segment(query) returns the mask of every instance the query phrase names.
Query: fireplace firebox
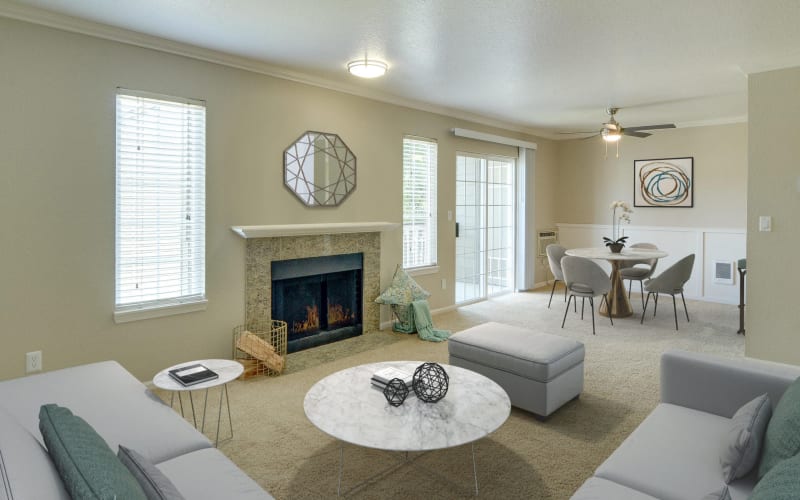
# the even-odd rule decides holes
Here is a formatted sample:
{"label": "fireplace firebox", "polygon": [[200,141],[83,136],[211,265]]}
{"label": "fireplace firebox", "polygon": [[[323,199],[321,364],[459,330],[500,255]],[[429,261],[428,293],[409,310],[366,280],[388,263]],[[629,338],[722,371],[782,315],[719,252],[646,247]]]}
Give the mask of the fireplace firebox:
{"label": "fireplace firebox", "polygon": [[271,262],[272,286],[272,318],[285,321],[288,327],[287,352],[294,352],[362,334],[362,287],[363,253],[275,261]]}

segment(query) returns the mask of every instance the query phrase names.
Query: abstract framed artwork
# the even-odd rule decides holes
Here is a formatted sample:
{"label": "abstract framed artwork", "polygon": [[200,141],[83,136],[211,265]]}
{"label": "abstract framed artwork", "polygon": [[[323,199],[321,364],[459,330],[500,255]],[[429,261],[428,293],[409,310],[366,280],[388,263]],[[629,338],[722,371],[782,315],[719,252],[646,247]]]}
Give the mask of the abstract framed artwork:
{"label": "abstract framed artwork", "polygon": [[693,168],[693,157],[685,157],[681,158],[634,160],[634,207],[671,207],[688,208],[693,207],[694,199]]}

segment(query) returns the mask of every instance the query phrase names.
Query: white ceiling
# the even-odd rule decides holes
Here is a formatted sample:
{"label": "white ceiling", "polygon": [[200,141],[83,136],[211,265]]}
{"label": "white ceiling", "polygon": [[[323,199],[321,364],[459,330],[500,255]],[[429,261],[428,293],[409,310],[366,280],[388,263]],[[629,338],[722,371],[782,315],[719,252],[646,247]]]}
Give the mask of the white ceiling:
{"label": "white ceiling", "polygon": [[[15,3],[1,0],[0,14],[36,20],[38,8],[253,60],[293,78],[385,100],[484,117],[530,131],[596,130],[606,118],[605,107],[622,107],[616,118],[626,127],[674,121],[678,126],[744,121],[747,112],[746,73],[800,65],[800,0],[783,0],[290,0],[24,0]],[[366,53],[390,64],[388,75],[378,80],[360,80],[346,73],[346,63]],[[60,25],[48,13],[48,24]]]}

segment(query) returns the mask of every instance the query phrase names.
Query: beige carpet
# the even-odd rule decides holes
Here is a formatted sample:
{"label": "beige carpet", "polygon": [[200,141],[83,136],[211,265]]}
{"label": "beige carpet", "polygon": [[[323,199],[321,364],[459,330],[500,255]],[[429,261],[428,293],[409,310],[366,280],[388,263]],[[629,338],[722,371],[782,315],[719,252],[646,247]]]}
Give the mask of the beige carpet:
{"label": "beige carpet", "polygon": [[[577,339],[586,344],[585,389],[579,400],[568,403],[543,423],[525,412],[513,408],[511,417],[497,432],[475,444],[480,497],[495,499],[567,499],[658,403],[658,362],[660,353],[669,348],[711,352],[730,357],[743,356],[744,338],[736,334],[738,313],[735,306],[688,301],[691,324],[679,316],[680,331],[675,331],[670,298],[664,296],[657,318],[648,317],[642,326],[638,316],[616,320],[613,328],[605,317],[597,317],[597,335],[592,337],[590,317],[580,321],[580,304],[577,315],[570,312],[565,329],[559,328],[564,310],[563,295],[554,297],[553,309],[547,309],[548,290],[508,295],[433,317],[436,327],[456,331],[487,321],[498,321]],[[302,405],[305,393],[316,381],[338,370],[364,363],[385,360],[447,361],[447,344],[422,342],[414,335],[379,332],[290,355],[284,376],[233,383],[229,388],[236,436],[219,448],[277,499],[335,498],[339,460],[339,443],[315,428],[305,417]],[[346,496],[363,499],[470,498],[473,482],[470,445],[428,453],[415,462],[417,467],[404,467]],[[347,489],[398,462],[394,455],[345,444],[343,489]],[[634,311],[641,314],[641,305],[634,296]]]}

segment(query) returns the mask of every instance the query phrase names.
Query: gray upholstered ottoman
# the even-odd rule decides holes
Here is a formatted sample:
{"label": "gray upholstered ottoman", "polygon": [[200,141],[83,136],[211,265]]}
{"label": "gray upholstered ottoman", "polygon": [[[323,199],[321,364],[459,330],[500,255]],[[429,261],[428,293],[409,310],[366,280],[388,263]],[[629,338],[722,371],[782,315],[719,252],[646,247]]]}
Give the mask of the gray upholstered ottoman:
{"label": "gray upholstered ottoman", "polygon": [[534,332],[530,330],[494,322],[489,322],[465,330],[451,336],[448,341],[449,363],[483,374],[503,387],[510,397],[512,405],[542,416],[548,416],[568,401],[575,398],[582,392],[584,377],[583,365],[584,359],[584,347],[582,343],[555,335]]}

